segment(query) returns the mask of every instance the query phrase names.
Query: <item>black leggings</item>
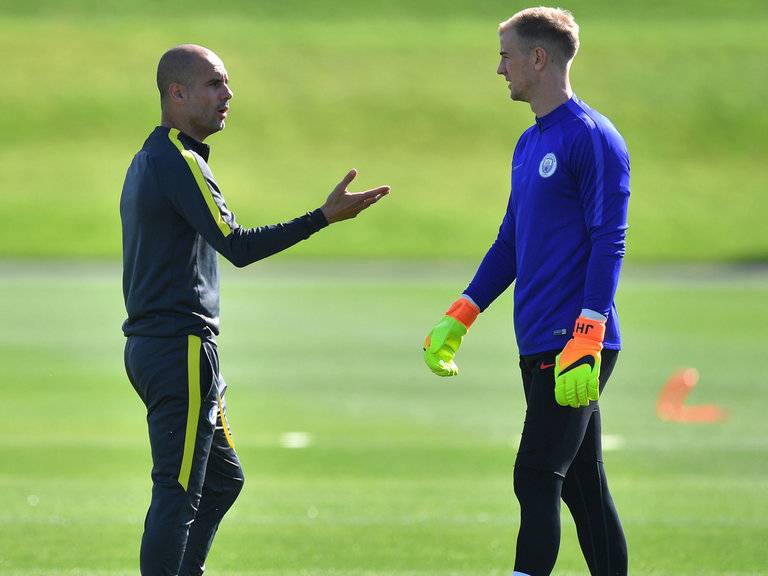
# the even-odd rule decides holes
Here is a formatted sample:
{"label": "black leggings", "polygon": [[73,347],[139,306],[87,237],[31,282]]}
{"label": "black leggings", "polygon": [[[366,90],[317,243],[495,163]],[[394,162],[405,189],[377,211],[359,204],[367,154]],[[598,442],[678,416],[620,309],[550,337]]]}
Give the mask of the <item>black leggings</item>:
{"label": "black leggings", "polygon": [[[526,419],[514,471],[514,486],[521,510],[521,527],[518,535],[515,570],[533,576],[545,576],[551,573],[556,561],[560,542],[560,499],[564,500],[574,518],[581,548],[592,576],[623,576],[627,574],[627,547],[622,527],[607,485],[602,459],[600,415],[598,402],[579,408],[561,407],[554,401],[554,358],[558,351],[522,357],[520,363],[527,405]],[[602,391],[616,363],[618,351],[604,350],[602,354],[600,385]]]}

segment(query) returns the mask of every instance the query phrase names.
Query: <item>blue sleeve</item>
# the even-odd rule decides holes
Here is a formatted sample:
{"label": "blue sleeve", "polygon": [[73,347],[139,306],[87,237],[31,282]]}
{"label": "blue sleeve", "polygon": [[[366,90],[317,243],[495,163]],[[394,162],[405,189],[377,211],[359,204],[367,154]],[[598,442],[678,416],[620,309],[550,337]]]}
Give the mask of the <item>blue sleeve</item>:
{"label": "blue sleeve", "polygon": [[591,246],[586,272],[583,307],[596,311],[606,316],[610,315],[618,283],[620,270],[625,251],[628,203],[630,191],[629,184],[629,158],[625,142],[615,130],[592,130],[590,139],[576,152],[583,157],[577,162],[581,169],[577,175],[584,204],[585,221]]}
{"label": "blue sleeve", "polygon": [[496,239],[484,257],[472,281],[464,292],[477,304],[482,312],[515,281],[517,268],[516,264],[515,233],[514,219],[511,206],[512,199],[510,198],[509,205]]}

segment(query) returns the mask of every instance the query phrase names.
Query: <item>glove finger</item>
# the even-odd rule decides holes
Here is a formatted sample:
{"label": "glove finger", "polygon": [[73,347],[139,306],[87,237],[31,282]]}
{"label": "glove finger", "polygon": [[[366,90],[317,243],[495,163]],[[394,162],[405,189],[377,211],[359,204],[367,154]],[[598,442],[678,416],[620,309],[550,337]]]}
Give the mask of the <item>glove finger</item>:
{"label": "glove finger", "polygon": [[450,372],[443,362],[439,360],[437,365],[429,365],[430,369],[435,375],[442,376],[451,376]]}
{"label": "glove finger", "polygon": [[452,358],[453,354],[445,352],[436,354],[434,354],[427,349],[424,353],[425,362],[433,373],[440,376],[453,376],[457,374],[458,370],[456,365]]}
{"label": "glove finger", "polygon": [[589,402],[587,389],[588,385],[588,381],[582,380],[576,383],[576,393],[578,405],[580,406],[584,405],[585,407]]}
{"label": "glove finger", "polygon": [[439,361],[451,362],[456,353],[449,347],[445,345],[438,347],[434,341],[433,341],[432,345],[427,347],[424,351],[425,361],[429,356],[432,364],[437,365]]}
{"label": "glove finger", "polygon": [[589,400],[596,401],[599,399],[599,378],[596,377],[588,382],[588,396]]}
{"label": "glove finger", "polygon": [[432,372],[436,374],[441,375],[444,370],[441,359],[434,354],[428,350],[424,350],[424,358],[425,362]]}
{"label": "glove finger", "polygon": [[568,402],[566,396],[564,383],[564,379],[558,378],[555,384],[555,398],[557,403],[562,406],[567,406]]}
{"label": "glove finger", "polygon": [[564,380],[565,384],[565,391],[567,403],[570,406],[575,408],[579,406],[577,398],[576,380],[568,376],[566,376]]}
{"label": "glove finger", "polygon": [[454,361],[449,361],[439,360],[439,368],[437,371],[433,370],[437,375],[445,377],[456,376],[459,371]]}

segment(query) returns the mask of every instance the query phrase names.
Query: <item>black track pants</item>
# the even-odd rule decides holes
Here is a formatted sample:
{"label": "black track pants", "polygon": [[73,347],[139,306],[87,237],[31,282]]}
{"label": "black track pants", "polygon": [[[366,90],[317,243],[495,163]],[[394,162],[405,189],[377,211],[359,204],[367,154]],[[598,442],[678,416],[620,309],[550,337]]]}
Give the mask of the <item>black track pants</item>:
{"label": "black track pants", "polygon": [[221,520],[234,502],[243,485],[243,473],[231,439],[226,419],[225,384],[219,373],[218,358],[215,344],[195,336],[179,338],[153,338],[130,336],[127,341],[125,352],[126,371],[132,384],[146,406],[148,428],[153,462],[152,475],[152,500],[146,517],[141,547],[140,566],[142,576],[200,576],[203,572],[206,558]]}

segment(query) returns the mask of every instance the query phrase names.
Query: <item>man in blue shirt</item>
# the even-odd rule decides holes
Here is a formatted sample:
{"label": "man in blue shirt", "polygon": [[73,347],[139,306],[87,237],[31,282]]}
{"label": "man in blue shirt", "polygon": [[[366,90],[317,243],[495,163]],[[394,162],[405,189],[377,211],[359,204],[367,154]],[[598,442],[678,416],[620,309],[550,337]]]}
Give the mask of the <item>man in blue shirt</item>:
{"label": "man in blue shirt", "polygon": [[226,69],[217,55],[202,46],[182,45],[168,50],[158,62],[157,83],[161,98],[161,125],[155,128],[133,160],[127,172],[120,201],[123,247],[123,289],[128,317],[122,326],[126,338],[125,367],[130,381],[147,408],[147,422],[152,455],[152,499],[145,521],[139,566],[143,576],[200,576],[220,522],[236,499],[243,484],[243,474],[226,419],[225,384],[220,372],[216,341],[219,330],[219,253],[237,266],[244,266],[294,245],[332,223],[354,217],[389,192],[388,186],[354,194],[345,190],[357,174],[353,169],[340,181],[320,208],[281,224],[252,228],[241,227],[231,212],[207,163],[210,150],[204,139],[224,128],[232,95]]}
{"label": "man in blue shirt", "polygon": [[453,358],[472,321],[514,282],[514,323],[527,408],[514,474],[514,489],[522,510],[515,562],[516,576],[542,576],[552,573],[560,543],[560,499],[567,504],[575,521],[581,547],[592,576],[619,576],[627,574],[627,549],[622,527],[607,485],[602,459],[599,398],[615,364],[621,343],[614,298],[625,248],[629,186],[629,157],[624,141],[611,122],[578,99],[571,88],[568,71],[579,44],[577,25],[568,11],[543,7],[524,10],[499,26],[501,61],[497,73],[506,77],[512,100],[527,102],[536,116],[535,124],[522,135],[513,154],[509,204],[497,237],[466,290],[427,337],[424,348],[425,362],[435,374],[448,377],[459,372]]}

